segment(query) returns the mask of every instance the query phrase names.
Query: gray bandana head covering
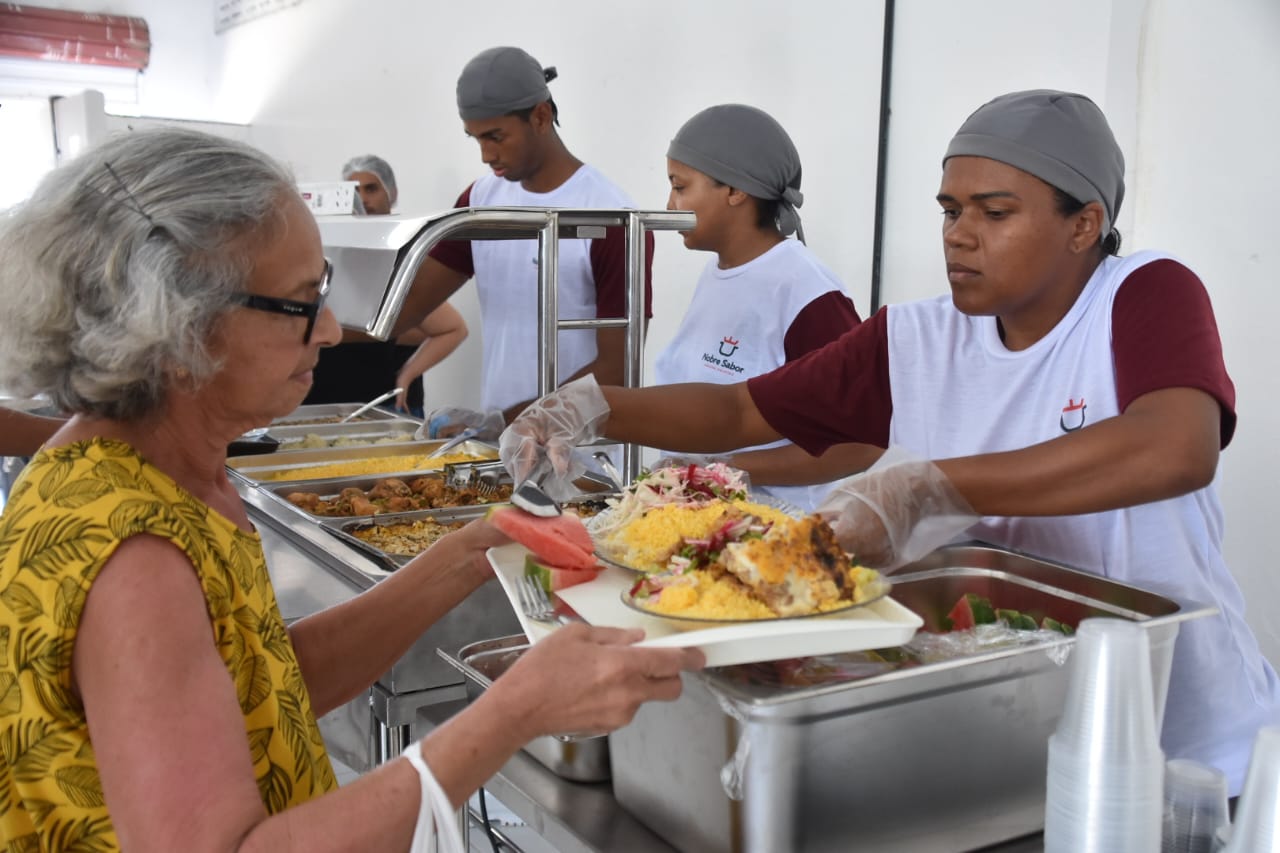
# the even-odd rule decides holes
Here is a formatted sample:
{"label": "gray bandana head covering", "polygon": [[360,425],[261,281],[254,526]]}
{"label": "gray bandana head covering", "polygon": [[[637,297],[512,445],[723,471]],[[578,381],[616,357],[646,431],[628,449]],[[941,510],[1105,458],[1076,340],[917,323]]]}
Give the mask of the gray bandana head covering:
{"label": "gray bandana head covering", "polygon": [[1124,158],[1103,113],[1090,99],[1082,95],[1054,90],[1034,90],[1005,94],[984,105],[967,118],[950,143],[942,163],[953,156],[978,156],[1002,162],[1028,173],[1084,202],[1101,202],[1105,212],[1101,232],[1104,238],[1110,233],[1124,196]]}
{"label": "gray bandana head covering", "polygon": [[804,201],[800,190],[802,170],[799,155],[791,139],[779,123],[762,110],[741,104],[722,104],[705,109],[690,119],[679,129],[667,150],[667,157],[697,170],[720,182],[731,186],[757,198],[779,202],[779,228],[784,237],[794,232],[803,243],[804,237],[797,211]]}
{"label": "gray bandana head covering", "polygon": [[520,48],[504,46],[491,48],[482,52],[467,63],[458,79],[456,92],[459,115],[464,121],[493,118],[532,107],[551,98],[547,83],[556,78],[557,74],[555,67],[542,68],[534,58]]}
{"label": "gray bandana head covering", "polygon": [[354,157],[342,166],[342,176],[344,180],[349,179],[351,175],[357,172],[368,172],[377,176],[387,192],[391,204],[395,205],[398,195],[394,172],[388,163],[376,155],[369,154]]}

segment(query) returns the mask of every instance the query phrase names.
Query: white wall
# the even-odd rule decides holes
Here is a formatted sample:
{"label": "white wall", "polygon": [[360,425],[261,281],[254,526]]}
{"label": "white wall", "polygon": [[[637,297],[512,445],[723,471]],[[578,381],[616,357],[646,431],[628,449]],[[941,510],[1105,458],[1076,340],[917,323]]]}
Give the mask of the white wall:
{"label": "white wall", "polygon": [[[552,0],[539,6],[510,0],[449,6],[412,0],[313,0],[215,37],[210,0],[101,0],[96,10],[146,17],[155,42],[151,66],[140,81],[138,112],[253,124],[252,139],[292,164],[301,180],[329,180],[351,154],[374,150],[396,166],[405,211],[445,208],[483,168],[455,118],[452,92],[458,69],[475,52],[494,44],[517,43],[562,73],[551,87],[563,111],[563,135],[573,151],[611,176],[644,207],[662,207],[666,196],[663,153],[673,131],[694,111],[712,103],[740,99],[772,111],[793,134],[805,162],[805,223],[812,247],[843,277],[860,310],[868,308],[881,3],[802,0],[781,7],[766,0],[660,0],[636,7],[577,0]],[[1181,255],[1201,273],[1213,298],[1242,417],[1236,438],[1223,457],[1221,488],[1228,515],[1227,555],[1249,597],[1251,619],[1272,659],[1280,661],[1280,627],[1268,532],[1280,469],[1274,438],[1280,431],[1269,323],[1280,314],[1280,269],[1271,204],[1280,192],[1275,144],[1280,122],[1280,4],[1270,0],[1208,4],[1187,0],[1079,0],[1075,4],[997,0],[976,4],[913,0],[897,4],[883,299],[890,302],[944,293],[936,195],[942,151],[960,121],[990,96],[1015,89],[1044,86],[1086,92],[1106,110],[1128,159],[1129,195],[1118,222],[1129,248],[1160,247]],[[705,257],[684,251],[673,235],[660,235],[656,274],[658,315],[650,332],[651,354],[670,334]],[[479,340],[473,339],[428,384],[435,398],[473,403]],[[454,300],[478,329],[469,287]],[[43,3],[84,9],[85,1]]]}

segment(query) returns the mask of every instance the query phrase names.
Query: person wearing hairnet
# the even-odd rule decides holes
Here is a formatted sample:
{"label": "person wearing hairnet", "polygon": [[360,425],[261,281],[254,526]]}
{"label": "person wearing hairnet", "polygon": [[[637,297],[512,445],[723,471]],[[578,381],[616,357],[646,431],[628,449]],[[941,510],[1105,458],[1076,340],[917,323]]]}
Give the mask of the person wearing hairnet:
{"label": "person wearing hairnet", "polygon": [[[321,350],[312,388],[305,403],[337,403],[361,401],[393,388],[402,389],[389,406],[419,417],[423,415],[424,389],[420,377],[457,349],[469,334],[465,320],[455,308],[444,301],[417,325],[401,332],[391,341],[374,341],[359,332],[345,331],[342,343]],[[342,168],[342,180],[357,181],[357,194],[365,215],[389,215],[399,198],[394,171],[384,158],[369,154],[352,158]]]}
{"label": "person wearing hairnet", "polygon": [[[457,104],[466,134],[478,142],[482,161],[492,170],[472,183],[457,200],[456,206],[516,206],[619,209],[636,207],[629,197],[602,174],[570,153],[558,131],[558,109],[547,84],[557,76],[554,68],[544,68],[522,48],[502,46],[483,51],[467,63],[457,80]],[[453,240],[439,243],[424,261],[402,309],[397,330],[416,322],[474,276],[480,303],[483,344],[480,411],[453,407],[437,409],[428,416],[429,437],[440,437],[471,427],[479,438],[495,439],[504,425],[538,395],[538,254],[535,240]],[[559,241],[558,311],[560,318],[624,317],[626,260],[623,228],[610,227],[602,239],[563,239]],[[625,328],[560,331],[558,339],[557,382],[592,373],[605,384],[621,384],[625,367]],[[645,234],[645,317],[651,314],[652,234]]]}
{"label": "person wearing hairnet", "polygon": [[[696,214],[696,227],[681,234],[688,249],[715,252],[700,276],[688,308],[671,342],[655,359],[653,384],[689,382],[734,383],[765,373],[832,342],[861,321],[839,278],[806,247],[797,208],[802,204],[800,157],[785,129],[762,109],[740,104],[720,104],[700,111],[678,130],[667,151],[667,169],[671,189],[667,208],[692,211]],[[765,486],[761,490],[809,511],[831,486]],[[745,464],[756,486],[770,482]]]}
{"label": "person wearing hairnet", "polygon": [[398,190],[394,173],[388,162],[377,155],[368,154],[352,158],[342,167],[342,180],[358,182],[356,191],[365,215],[389,215],[398,198]]}
{"label": "person wearing hairnet", "polygon": [[942,240],[950,295],[886,307],[833,344],[765,375],[734,385],[689,384],[640,389],[601,388],[580,379],[533,405],[501,436],[500,453],[517,477],[545,453],[560,471],[568,448],[597,434],[669,449],[706,453],[786,437],[814,455],[843,441],[890,448],[870,469],[843,482],[819,507],[845,547],[866,564],[895,568],[963,535],[1216,607],[1217,615],[1184,623],[1176,643],[1162,736],[1166,756],[1194,759],[1220,768],[1238,794],[1257,729],[1280,721],[1280,685],[1245,622],[1243,597],[1222,558],[1223,514],[1214,483],[1220,454],[1236,426],[1235,397],[1207,290],[1189,266],[1164,252],[1140,251],[1121,258],[1114,222],[1124,195],[1123,156],[1100,109],[1085,96],[1048,89],[1005,94],[980,107],[961,126],[944,155],[938,201],[943,214]]}

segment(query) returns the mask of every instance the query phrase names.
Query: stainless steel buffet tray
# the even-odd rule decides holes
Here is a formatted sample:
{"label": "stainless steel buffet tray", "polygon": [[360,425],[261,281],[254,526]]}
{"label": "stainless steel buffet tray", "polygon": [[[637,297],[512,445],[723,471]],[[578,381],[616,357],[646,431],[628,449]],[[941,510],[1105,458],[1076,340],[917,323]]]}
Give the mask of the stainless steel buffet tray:
{"label": "stainless steel buffet tray", "polygon": [[[685,690],[678,702],[645,704],[631,724],[609,736],[614,790],[619,803],[673,845],[684,851],[898,851],[947,853],[978,848],[1038,831],[1043,826],[1048,738],[1057,724],[1065,697],[1068,668],[1062,664],[1075,639],[1045,634],[1046,640],[923,664],[904,648],[883,651],[864,677],[850,676],[866,658],[854,658],[782,662],[769,670],[757,665],[725,668],[685,677]],[[962,594],[975,591],[1001,606],[1075,625],[1084,617],[1105,616],[1135,620],[1149,631],[1156,694],[1162,702],[1180,621],[1215,612],[1039,559],[981,545],[948,547],[894,575],[894,598],[923,617],[926,631],[939,631],[945,614]],[[730,799],[721,783],[721,770],[732,761],[741,799]],[[787,666],[807,670],[802,683],[787,683]],[[827,669],[839,677],[823,680]]]}
{"label": "stainless steel buffet tray", "polygon": [[388,552],[356,536],[357,531],[374,526],[386,526],[400,524],[411,524],[418,521],[431,520],[445,525],[460,521],[466,522],[482,516],[487,512],[490,505],[474,505],[465,507],[420,510],[400,513],[390,513],[354,518],[328,518],[320,522],[321,527],[346,543],[374,559],[389,570],[393,571],[408,563],[417,555],[408,556]]}
{"label": "stainless steel buffet tray", "polygon": [[[279,441],[279,451],[288,451],[306,449],[322,449],[333,446],[333,441],[350,441],[373,445],[376,441],[383,444],[411,442],[415,441],[414,434],[420,425],[417,421],[405,418],[389,418],[367,421],[355,421],[344,424],[339,423],[285,426],[270,426],[266,434]],[[326,442],[324,446],[308,447],[298,446],[304,441],[316,437]],[[340,446],[361,446],[361,444],[339,445]]]}
{"label": "stainless steel buffet tray", "polygon": [[[444,439],[401,444],[285,451],[262,455],[237,456],[228,458],[227,465],[232,474],[250,483],[274,485],[278,483],[304,484],[310,480],[333,480],[332,475],[318,474],[313,478],[302,478],[288,481],[269,479],[272,474],[288,470],[322,466],[331,464],[400,456],[417,456],[429,454],[444,444]],[[497,451],[493,446],[479,441],[469,440],[458,445],[450,453],[465,453],[482,459],[497,459]],[[354,475],[358,477],[398,477],[441,470],[439,466],[432,468],[422,468]]]}
{"label": "stainless steel buffet tray", "polygon": [[[289,414],[273,420],[271,427],[332,424],[361,408],[362,402],[322,404],[310,404],[299,406]],[[378,407],[363,412],[353,423],[399,419],[403,417]]]}
{"label": "stainless steel buffet tray", "polygon": [[[608,736],[576,737],[542,736],[523,746],[525,751],[558,776],[577,782],[598,782],[610,779]],[[472,701],[490,687],[495,680],[509,669],[529,647],[528,639],[522,634],[467,644],[454,655],[439,648],[439,656],[460,671],[465,678],[468,699]]]}
{"label": "stainless steel buffet tray", "polygon": [[[360,516],[339,516],[316,514],[288,500],[289,495],[301,492],[316,494],[325,499],[336,497],[346,488],[356,488],[367,492],[379,482],[393,475],[375,475],[377,476],[333,478],[321,480],[293,481],[277,483],[262,483],[258,486],[274,500],[306,518],[317,521],[343,521],[355,518],[381,518],[398,511]],[[436,471],[419,473],[401,478],[409,484],[422,477],[444,480],[444,473]],[[445,510],[459,507],[434,507],[426,510]],[[398,512],[414,512],[419,510],[402,510]],[[508,477],[505,482],[511,482]]]}

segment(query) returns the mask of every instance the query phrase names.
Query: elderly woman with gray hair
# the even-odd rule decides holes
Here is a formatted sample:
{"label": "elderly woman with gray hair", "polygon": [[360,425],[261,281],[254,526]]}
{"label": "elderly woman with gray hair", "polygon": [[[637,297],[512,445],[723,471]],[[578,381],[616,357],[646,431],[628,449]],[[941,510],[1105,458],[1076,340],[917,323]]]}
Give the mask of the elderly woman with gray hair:
{"label": "elderly woman with gray hair", "polygon": [[[766,373],[831,343],[861,321],[840,280],[805,245],[797,208],[802,204],[800,155],[783,127],[762,109],[739,104],[722,104],[701,111],[682,125],[669,145],[666,162],[671,187],[667,209],[695,211],[696,225],[682,236],[687,248],[716,253],[702,272],[688,308],[672,340],[654,361],[654,385],[686,382],[735,383]],[[763,452],[737,456],[733,462],[748,471],[762,490],[810,511],[827,490],[823,485],[787,486],[770,477],[787,466],[763,467],[767,463],[787,456]]]}
{"label": "elderly woman with gray hair", "polygon": [[607,730],[628,721],[641,701],[679,695],[681,670],[702,664],[697,652],[635,648],[638,633],[569,625],[531,651],[481,699],[393,761],[338,790],[315,718],[367,689],[435,619],[492,576],[484,550],[507,540],[483,520],[449,535],[395,575],[348,602],[285,627],[276,603],[258,535],[225,471],[227,442],[296,408],[308,389],[319,349],[338,341],[339,325],[324,303],[331,273],[315,223],[283,167],[246,145],[167,127],[114,138],[47,176],[32,198],[0,222],[0,383],[21,393],[44,393],[72,416],[25,468],[0,519],[0,836],[23,850],[403,850],[440,833],[445,849],[460,849],[450,812],[526,741],[545,732]]}

